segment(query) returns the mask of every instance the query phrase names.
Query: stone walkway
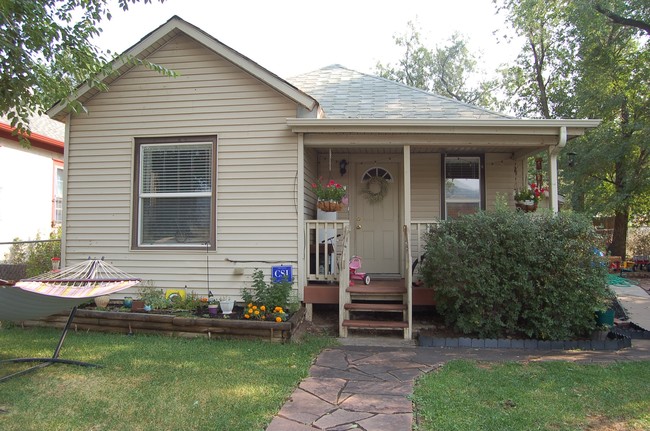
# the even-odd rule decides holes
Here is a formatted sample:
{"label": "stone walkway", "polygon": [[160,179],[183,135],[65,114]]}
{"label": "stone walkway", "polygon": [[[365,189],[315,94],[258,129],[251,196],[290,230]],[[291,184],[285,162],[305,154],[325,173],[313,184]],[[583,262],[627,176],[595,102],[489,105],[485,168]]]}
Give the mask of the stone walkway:
{"label": "stone walkway", "polygon": [[610,289],[614,292],[620,305],[625,309],[625,313],[630,321],[646,331],[650,331],[650,295],[640,286],[628,282],[616,285],[610,285]]}
{"label": "stone walkway", "polygon": [[485,361],[536,361],[563,360],[579,362],[615,362],[633,360],[650,360],[650,340],[633,340],[633,348],[617,351],[549,351],[446,348],[422,348],[404,345],[386,347],[375,345],[383,342],[380,338],[369,341],[359,341],[357,346],[343,346],[323,351],[310,369],[310,376],[303,380],[265,431],[307,431],[319,430],[342,431],[348,430],[373,431],[411,431],[413,424],[413,411],[410,396],[413,392],[415,379],[424,373],[434,370],[450,360],[463,358]]}

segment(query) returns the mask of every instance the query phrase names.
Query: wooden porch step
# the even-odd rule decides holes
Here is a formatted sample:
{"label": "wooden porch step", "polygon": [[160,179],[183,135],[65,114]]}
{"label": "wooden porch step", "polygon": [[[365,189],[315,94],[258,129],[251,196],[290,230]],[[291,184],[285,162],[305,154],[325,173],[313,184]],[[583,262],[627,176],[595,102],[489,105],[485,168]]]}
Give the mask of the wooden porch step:
{"label": "wooden porch step", "polygon": [[386,321],[352,320],[344,320],[342,323],[343,326],[349,328],[377,329],[404,329],[408,328],[408,322],[400,321]]}
{"label": "wooden porch step", "polygon": [[388,286],[378,285],[374,286],[372,284],[368,285],[358,285],[350,286],[345,290],[352,294],[379,295],[400,295],[406,293],[406,287],[397,285],[393,286]]}
{"label": "wooden porch step", "polygon": [[347,303],[343,305],[346,310],[355,311],[366,311],[389,312],[404,312],[407,308],[406,304],[399,304],[377,303]]}

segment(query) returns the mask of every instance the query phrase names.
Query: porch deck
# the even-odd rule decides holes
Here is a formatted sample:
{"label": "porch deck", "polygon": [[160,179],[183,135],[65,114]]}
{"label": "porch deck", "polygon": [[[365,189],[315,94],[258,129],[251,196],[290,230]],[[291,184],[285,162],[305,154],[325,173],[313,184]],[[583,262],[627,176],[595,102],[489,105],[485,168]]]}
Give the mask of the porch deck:
{"label": "porch deck", "polygon": [[[350,286],[349,291],[352,293],[372,295],[376,300],[378,296],[403,295],[406,291],[404,279],[386,280],[377,280],[373,279],[369,285],[357,284]],[[305,286],[304,293],[304,304],[339,304],[339,285],[333,283],[311,282]],[[426,306],[435,305],[434,296],[434,289],[426,287],[414,287],[412,289],[412,304],[418,306],[422,305]]]}

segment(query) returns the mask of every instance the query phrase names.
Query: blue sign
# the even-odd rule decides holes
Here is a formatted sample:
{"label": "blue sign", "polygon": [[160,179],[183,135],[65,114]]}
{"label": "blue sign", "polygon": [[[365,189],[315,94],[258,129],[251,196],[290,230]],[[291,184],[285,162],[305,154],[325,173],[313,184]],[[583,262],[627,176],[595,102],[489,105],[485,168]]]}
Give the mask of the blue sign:
{"label": "blue sign", "polygon": [[280,282],[286,279],[291,282],[293,281],[292,268],[290,264],[285,266],[272,266],[271,271],[272,269],[272,280],[275,282]]}

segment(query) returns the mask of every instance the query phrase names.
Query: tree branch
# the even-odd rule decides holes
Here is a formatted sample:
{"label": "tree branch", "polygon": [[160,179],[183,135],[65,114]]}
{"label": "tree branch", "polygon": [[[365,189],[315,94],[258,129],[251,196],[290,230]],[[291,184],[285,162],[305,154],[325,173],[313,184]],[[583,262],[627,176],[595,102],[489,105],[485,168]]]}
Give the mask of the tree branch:
{"label": "tree branch", "polygon": [[637,28],[638,29],[644,31],[650,36],[650,24],[640,20],[629,18],[627,18],[617,14],[610,10],[606,9],[601,5],[595,5],[596,11],[601,14],[608,18],[611,22],[625,26]]}

